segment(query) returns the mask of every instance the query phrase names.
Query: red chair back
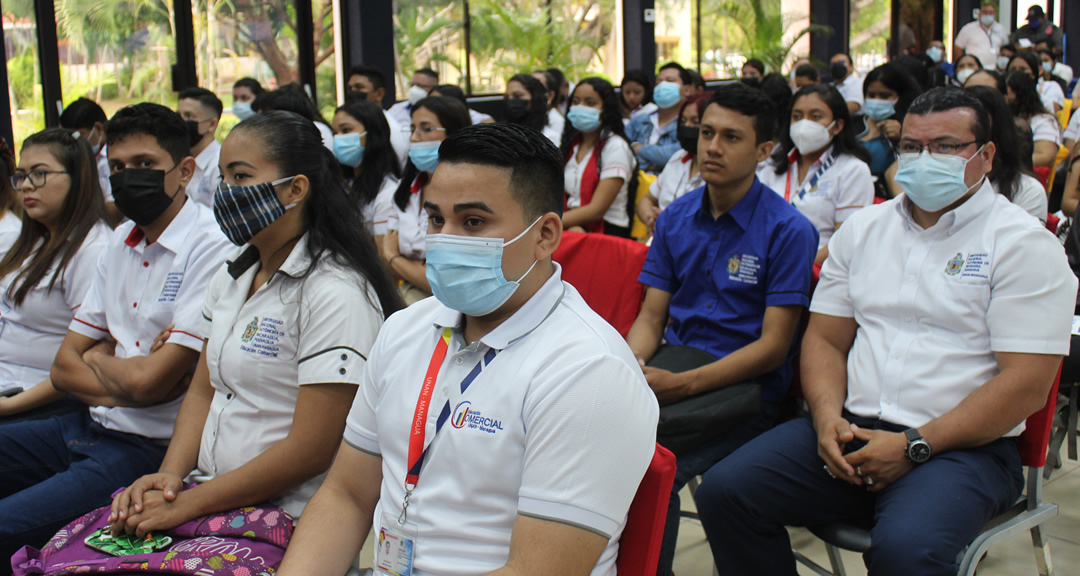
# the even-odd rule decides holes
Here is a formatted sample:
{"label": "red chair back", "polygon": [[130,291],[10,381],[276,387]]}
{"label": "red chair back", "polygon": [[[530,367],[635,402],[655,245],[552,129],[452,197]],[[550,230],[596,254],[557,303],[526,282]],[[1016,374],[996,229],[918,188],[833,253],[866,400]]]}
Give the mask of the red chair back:
{"label": "red chair back", "polygon": [[1058,217],[1053,214],[1048,214],[1046,222],[1046,228],[1052,233],[1056,234],[1060,221]]}
{"label": "red chair back", "polygon": [[1060,366],[1049,393],[1047,401],[1043,408],[1028,417],[1026,421],[1025,429],[1018,438],[1018,448],[1023,466],[1035,468],[1044,466],[1047,458],[1047,447],[1050,439],[1061,374]]}
{"label": "red chair back", "polygon": [[659,558],[670,495],[676,470],[676,457],[669,451],[657,443],[653,458],[639,486],[628,513],[626,525],[620,537],[618,554],[616,565],[618,576],[655,576]]}
{"label": "red chair back", "polygon": [[575,287],[589,306],[625,337],[629,331],[640,310],[646,287],[638,282],[648,250],[647,246],[635,241],[608,235],[568,232],[564,231],[560,245],[553,255],[553,259],[562,266],[562,279]]}

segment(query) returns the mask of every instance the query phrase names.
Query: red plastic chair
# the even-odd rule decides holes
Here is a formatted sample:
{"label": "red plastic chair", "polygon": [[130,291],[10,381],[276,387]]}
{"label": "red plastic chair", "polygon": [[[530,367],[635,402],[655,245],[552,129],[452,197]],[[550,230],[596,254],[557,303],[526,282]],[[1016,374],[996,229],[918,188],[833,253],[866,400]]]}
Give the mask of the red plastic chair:
{"label": "red plastic chair", "polygon": [[[1027,419],[1025,430],[1019,437],[1017,443],[1022,465],[1028,467],[1026,491],[1010,509],[993,519],[966,549],[958,570],[958,576],[974,576],[977,564],[989,547],[1024,531],[1030,532],[1040,576],[1050,576],[1053,572],[1048,541],[1042,530],[1042,524],[1059,514],[1058,505],[1042,501],[1042,469],[1047,459],[1047,451],[1057,401],[1061,372],[1060,366],[1044,407]],[[841,576],[845,574],[840,557],[839,548],[863,554],[870,546],[870,534],[867,528],[846,523],[836,522],[809,529],[824,541],[832,566],[831,573],[799,553],[795,553],[797,560],[818,574],[825,576]]]}
{"label": "red plastic chair", "polygon": [[562,279],[575,287],[589,306],[625,337],[636,319],[644,298],[645,286],[637,282],[648,251],[648,246],[635,241],[608,235],[568,232],[564,231],[561,243],[552,258],[562,266]]}
{"label": "red plastic chair", "polygon": [[1048,213],[1046,222],[1045,223],[1047,229],[1052,233],[1056,234],[1058,227],[1060,223],[1060,219],[1052,213]]}
{"label": "red plastic chair", "polygon": [[639,486],[628,513],[627,522],[619,541],[619,551],[616,562],[617,576],[655,576],[659,558],[670,495],[676,470],[676,457],[669,451],[657,443],[653,458]]}

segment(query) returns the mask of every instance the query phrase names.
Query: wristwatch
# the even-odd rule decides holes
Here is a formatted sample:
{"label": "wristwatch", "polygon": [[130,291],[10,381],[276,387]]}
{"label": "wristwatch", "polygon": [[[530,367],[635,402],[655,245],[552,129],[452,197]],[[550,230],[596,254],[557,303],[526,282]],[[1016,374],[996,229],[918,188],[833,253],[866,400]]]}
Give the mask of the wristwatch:
{"label": "wristwatch", "polygon": [[907,444],[905,454],[909,461],[915,464],[921,464],[929,460],[933,454],[933,450],[931,446],[921,435],[917,429],[910,428],[904,431],[907,440]]}

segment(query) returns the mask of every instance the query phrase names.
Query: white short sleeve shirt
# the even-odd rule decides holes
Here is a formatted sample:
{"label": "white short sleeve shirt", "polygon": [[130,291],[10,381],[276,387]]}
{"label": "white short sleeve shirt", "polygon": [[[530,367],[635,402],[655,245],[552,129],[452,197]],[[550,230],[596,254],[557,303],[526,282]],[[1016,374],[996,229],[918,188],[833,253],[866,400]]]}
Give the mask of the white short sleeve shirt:
{"label": "white short sleeve shirt", "polygon": [[1049,114],[1039,114],[1032,117],[1029,122],[1033,133],[1033,141],[1048,141],[1060,145],[1062,141],[1058,120],[1053,116]]}
{"label": "white short sleeve shirt", "polygon": [[[627,197],[630,179],[636,175],[634,171],[636,160],[633,151],[625,140],[616,136],[606,138],[600,159],[599,181],[609,178],[623,178],[622,186],[611,205],[605,213],[603,220],[613,225],[624,227],[629,227],[629,216],[627,212]],[[582,207],[581,184],[584,173],[596,152],[595,148],[579,163],[576,158],[579,146],[575,145],[564,168],[564,185],[568,199],[566,204],[570,209]]]}
{"label": "white short sleeve shirt", "polygon": [[1057,82],[1051,80],[1049,81],[1044,78],[1040,78],[1038,85],[1039,94],[1044,106],[1049,112],[1053,113],[1055,104],[1059,107],[1064,107],[1065,101],[1064,93],[1060,86]]}
{"label": "white short sleeve shirt", "polygon": [[1008,33],[1004,26],[996,22],[988,29],[982,26],[978,19],[963,26],[957,36],[954,45],[979,59],[984,69],[996,69],[996,60],[1000,47],[1008,43]]}
{"label": "white short sleeve shirt", "polygon": [[391,198],[391,204],[394,211],[388,216],[387,230],[397,230],[399,234],[399,250],[401,255],[411,260],[424,261],[426,252],[426,235],[428,228],[428,216],[422,205],[422,189],[421,178],[427,177],[422,173],[415,178],[412,187],[415,191],[411,193],[406,209],[402,210]]}
{"label": "white short sleeve shirt", "polygon": [[[119,226],[113,233],[98,262],[96,273],[81,307],[77,310],[69,330],[94,339],[113,338],[117,343],[114,355],[119,358],[148,355],[155,338],[166,326],[175,325],[167,343],[177,344],[201,352],[205,335],[202,331],[202,310],[205,291],[210,279],[234,248],[221,232],[210,210],[194,201],[187,201],[155,243],[147,245],[142,230],[129,221]],[[168,403],[144,408],[114,407],[91,407],[91,417],[106,428],[156,439],[170,439],[182,397]]]}
{"label": "white short sleeve shirt", "polygon": [[[819,232],[819,249],[826,246],[837,227],[858,210],[873,203],[874,193],[873,180],[867,164],[858,158],[848,154],[839,154],[830,168],[824,172],[815,186],[808,189],[800,196],[803,185],[817,172],[823,161],[833,152],[830,146],[808,170],[803,182],[796,182],[798,169],[795,157],[791,155],[788,172],[777,175],[772,161],[766,163],[758,175],[762,183],[782,196],[789,196],[789,201],[807,217]],[[785,194],[791,175],[790,194]]]}
{"label": "white short sleeve shirt", "polygon": [[555,109],[548,110],[548,119],[547,123],[542,131],[543,135],[553,142],[556,146],[560,146],[565,124],[565,118]]}
{"label": "white short sleeve shirt", "polygon": [[22,222],[20,217],[10,210],[5,210],[0,218],[0,261],[4,257],[14,244],[21,232]]}
{"label": "white short sleeve shirt", "polygon": [[110,180],[111,170],[108,164],[107,146],[103,145],[96,158],[99,182],[105,203],[114,202],[111,190],[111,182]]}
{"label": "white short sleeve shirt", "polygon": [[407,118],[403,125],[399,122],[387,112],[383,112],[388,123],[390,134],[390,139],[391,145],[397,157],[400,171],[405,168],[410,146],[410,129],[411,119]]}
{"label": "white short sleeve shirt", "polygon": [[[462,576],[486,573],[506,564],[515,517],[519,514],[571,524],[603,535],[610,540],[591,574],[614,576],[618,542],[630,504],[654,452],[658,406],[623,338],[588,307],[574,288],[563,281],[557,263],[554,275],[513,316],[471,346],[461,341],[461,315],[444,307],[433,297],[392,316],[379,335],[347,424],[344,440],[358,449],[382,456],[383,480],[374,522],[379,526],[384,514],[396,519],[402,509],[410,424],[428,364],[445,327],[454,331],[447,354],[437,377],[427,424],[428,452],[408,509],[408,521],[417,525],[419,539],[414,566],[418,575]],[[459,385],[480,365],[479,372],[464,392]],[[437,421],[445,409],[444,425],[436,435]]]}
{"label": "white short sleeve shirt", "polygon": [[669,204],[683,195],[705,184],[699,172],[691,176],[693,165],[694,156],[684,150],[679,150],[671,157],[649,189],[649,193],[658,203],[660,210],[665,209]]}
{"label": "white short sleeve shirt", "polygon": [[[1011,198],[1012,203],[1020,207],[1033,216],[1045,223],[1048,213],[1048,197],[1044,187],[1037,179],[1022,173],[1018,181],[1018,185]],[[998,186],[994,184],[994,191],[1000,193]]]}
{"label": "white short sleeve shirt", "polygon": [[[378,298],[359,274],[341,267],[324,257],[305,277],[310,264],[306,236],[297,243],[276,274],[247,299],[248,292],[258,269],[258,255],[247,247],[216,273],[207,290],[203,312],[208,336],[206,358],[214,394],[201,439],[197,470],[191,476],[201,483],[237,469],[289,436],[301,385],[332,383],[359,385],[370,349],[384,318],[377,306]],[[297,518],[326,475],[321,474],[286,492],[274,502]]]}
{"label": "white short sleeve shirt", "polygon": [[366,227],[375,237],[385,235],[388,229],[388,222],[394,210],[393,197],[399,185],[399,179],[388,173],[384,178],[375,199],[363,208],[362,216]]}
{"label": "white short sleeve shirt", "polygon": [[195,158],[196,164],[195,173],[186,188],[188,196],[200,204],[207,207],[212,208],[214,195],[218,185],[221,181],[219,162],[221,146],[215,139]]}
{"label": "white short sleeve shirt", "polygon": [[[924,230],[912,220],[910,202],[903,197],[859,211],[834,235],[811,305],[811,313],[854,318],[859,326],[847,362],[848,391],[845,407],[855,415],[878,418],[901,426],[918,427],[946,413],[998,373],[995,352],[1065,355],[1069,353],[1071,320],[1078,285],[1059,242],[1042,224],[995,192],[986,181],[977,192],[957,208],[944,214],[935,226]],[[1008,434],[1013,437],[1023,430],[1022,424]]]}
{"label": "white short sleeve shirt", "polygon": [[1062,135],[1064,140],[1073,140],[1074,142],[1080,138],[1080,113],[1073,113],[1067,126]]}
{"label": "white short sleeve shirt", "polygon": [[[50,290],[49,286],[58,263],[51,268],[37,285],[28,292],[21,305],[17,305],[8,295],[13,283],[20,283],[19,272],[13,272],[0,280],[0,391],[16,386],[28,389],[48,378],[50,369],[75,313],[81,305],[95,275],[99,256],[107,245],[110,231],[103,222],[98,222],[89,232]],[[32,253],[24,264],[24,269],[34,257]]]}
{"label": "white short sleeve shirt", "polygon": [[863,82],[863,77],[853,72],[846,77],[841,83],[836,86],[846,102],[856,102],[859,106],[859,110],[855,113],[860,114],[864,105]]}

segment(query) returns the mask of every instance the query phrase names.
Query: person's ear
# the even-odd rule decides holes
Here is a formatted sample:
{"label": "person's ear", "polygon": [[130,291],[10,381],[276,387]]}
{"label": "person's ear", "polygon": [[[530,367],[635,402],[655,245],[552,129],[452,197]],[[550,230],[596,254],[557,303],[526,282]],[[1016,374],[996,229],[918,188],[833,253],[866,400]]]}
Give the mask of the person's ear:
{"label": "person's ear", "polygon": [[832,136],[835,137],[839,135],[843,130],[846,122],[842,119],[836,119],[835,124],[831,133]]}
{"label": "person's ear", "polygon": [[373,101],[381,106],[386,94],[385,88],[379,88],[369,93],[369,100]]}
{"label": "person's ear", "polygon": [[561,235],[563,230],[562,219],[555,212],[549,212],[542,217],[541,221],[536,224],[540,230],[540,234],[534,250],[534,256],[536,260],[544,261],[550,258],[561,242]]}
{"label": "person's ear", "polygon": [[757,145],[757,162],[760,163],[769,158],[775,146],[775,142],[772,140],[767,140]]}
{"label": "person's ear", "polygon": [[177,169],[179,173],[181,186],[186,187],[193,177],[197,167],[195,159],[191,156],[187,156],[179,163]]}
{"label": "person's ear", "polygon": [[306,197],[310,189],[310,181],[305,175],[301,174],[295,177],[291,180],[290,185],[286,191],[282,203],[287,206],[291,204],[302,202]]}
{"label": "person's ear", "polygon": [[980,153],[983,159],[985,173],[989,174],[993,168],[993,162],[996,155],[996,147],[995,143],[991,141],[984,145]]}

